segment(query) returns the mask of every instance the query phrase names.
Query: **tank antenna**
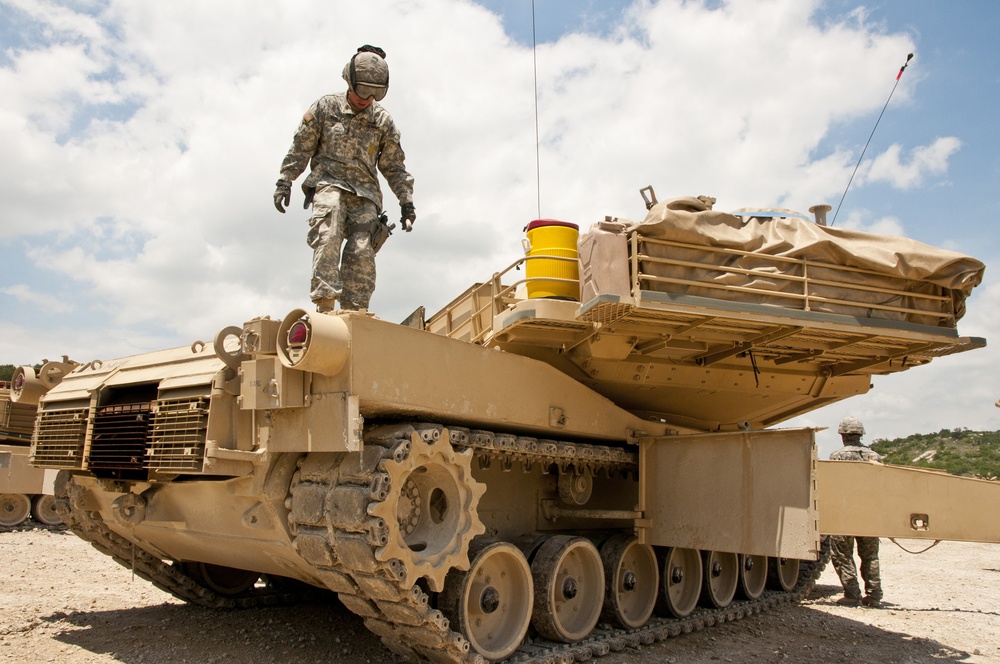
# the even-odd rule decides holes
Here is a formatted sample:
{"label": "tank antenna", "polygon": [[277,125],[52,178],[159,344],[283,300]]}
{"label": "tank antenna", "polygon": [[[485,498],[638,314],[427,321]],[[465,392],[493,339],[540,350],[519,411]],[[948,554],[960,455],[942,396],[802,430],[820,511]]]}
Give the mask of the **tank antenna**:
{"label": "tank antenna", "polygon": [[535,122],[536,144],[536,184],[537,206],[537,218],[541,218],[540,205],[540,159],[538,109],[537,74],[536,40],[535,27],[535,2],[532,0],[532,44],[533,66],[534,106]]}
{"label": "tank antenna", "polygon": [[837,216],[852,182],[870,142],[885,111],[903,73],[908,65],[910,60],[914,57],[914,53],[909,53],[904,63],[899,70],[893,87],[869,137],[868,141],[864,147],[850,179],[839,203],[830,226],[834,226]]}

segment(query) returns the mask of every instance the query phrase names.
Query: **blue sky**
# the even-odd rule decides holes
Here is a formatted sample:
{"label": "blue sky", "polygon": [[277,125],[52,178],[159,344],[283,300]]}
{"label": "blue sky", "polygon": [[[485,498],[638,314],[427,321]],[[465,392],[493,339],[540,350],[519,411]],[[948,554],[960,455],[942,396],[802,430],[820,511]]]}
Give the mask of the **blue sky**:
{"label": "blue sky", "polygon": [[[1000,429],[1000,339],[1000,285],[993,270],[1000,256],[994,220],[1000,182],[1000,144],[995,123],[1000,78],[994,29],[1000,22],[1000,2],[738,0],[703,2],[535,1],[536,52],[532,54],[531,0],[385,0],[332,6],[320,0],[133,3],[122,0],[0,0],[0,134],[5,156],[0,162],[0,247],[5,265],[0,277],[0,362],[31,363],[65,354],[85,362],[186,344],[258,315],[277,317],[306,304],[309,256],[299,198],[286,216],[274,213],[270,198],[277,170],[302,111],[319,96],[344,89],[339,71],[359,43],[378,43],[388,51],[393,85],[384,103],[396,120],[416,183],[416,231],[392,238],[379,257],[379,281],[372,308],[382,318],[399,321],[421,304],[432,312],[519,256],[521,228],[539,214],[588,225],[608,215],[637,219],[645,214],[637,190],[651,183],[661,197],[712,194],[722,209],[781,206],[802,210],[823,201],[836,207],[908,51],[916,54],[892,96],[835,225],[905,236],[975,256],[987,264],[986,280],[973,296],[959,331],[994,341],[986,350],[937,360],[927,368],[876,381],[873,392],[798,419],[792,423],[828,427],[848,412],[863,417],[873,438],[949,428]],[[537,181],[533,71],[537,67],[539,144]]]}

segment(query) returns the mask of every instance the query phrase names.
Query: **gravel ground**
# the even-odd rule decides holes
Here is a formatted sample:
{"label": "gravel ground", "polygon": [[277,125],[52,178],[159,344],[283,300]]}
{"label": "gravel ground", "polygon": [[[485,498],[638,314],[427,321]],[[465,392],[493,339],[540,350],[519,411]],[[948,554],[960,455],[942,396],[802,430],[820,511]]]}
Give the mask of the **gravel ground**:
{"label": "gravel ground", "polygon": [[[3,559],[0,590],[0,662],[174,663],[327,662],[393,664],[400,662],[366,631],[359,619],[343,610],[336,601],[241,611],[214,611],[186,605],[131,574],[65,530],[28,525],[0,533],[0,555]],[[997,545],[945,542],[921,555],[910,555],[883,539],[881,557],[886,598],[882,609],[850,608],[835,604],[841,589],[832,568],[826,569],[808,601],[639,649],[612,654],[598,661],[607,664],[754,662],[1000,662],[1000,549]],[[924,543],[905,542],[909,548],[920,548]]]}

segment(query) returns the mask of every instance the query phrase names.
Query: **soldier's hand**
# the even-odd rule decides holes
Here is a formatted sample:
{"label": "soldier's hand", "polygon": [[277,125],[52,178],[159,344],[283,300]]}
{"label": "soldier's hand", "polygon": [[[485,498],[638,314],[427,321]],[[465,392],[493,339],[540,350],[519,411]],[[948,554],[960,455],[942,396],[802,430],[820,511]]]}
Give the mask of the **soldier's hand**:
{"label": "soldier's hand", "polygon": [[404,231],[409,232],[411,231],[416,218],[414,203],[405,203],[401,205],[401,225]]}
{"label": "soldier's hand", "polygon": [[276,184],[276,188],[273,197],[275,207],[279,213],[285,213],[285,206],[290,205],[291,182],[283,179],[279,179]]}

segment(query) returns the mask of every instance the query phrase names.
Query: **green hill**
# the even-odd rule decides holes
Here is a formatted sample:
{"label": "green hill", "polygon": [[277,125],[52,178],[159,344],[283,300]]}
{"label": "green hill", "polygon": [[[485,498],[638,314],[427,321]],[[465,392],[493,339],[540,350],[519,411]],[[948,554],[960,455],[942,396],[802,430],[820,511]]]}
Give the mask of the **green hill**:
{"label": "green hill", "polygon": [[917,434],[890,440],[877,438],[870,447],[883,456],[885,462],[889,464],[940,469],[956,475],[981,477],[993,479],[1000,477],[1000,431],[984,432],[972,431],[964,429],[944,430],[931,434]]}

